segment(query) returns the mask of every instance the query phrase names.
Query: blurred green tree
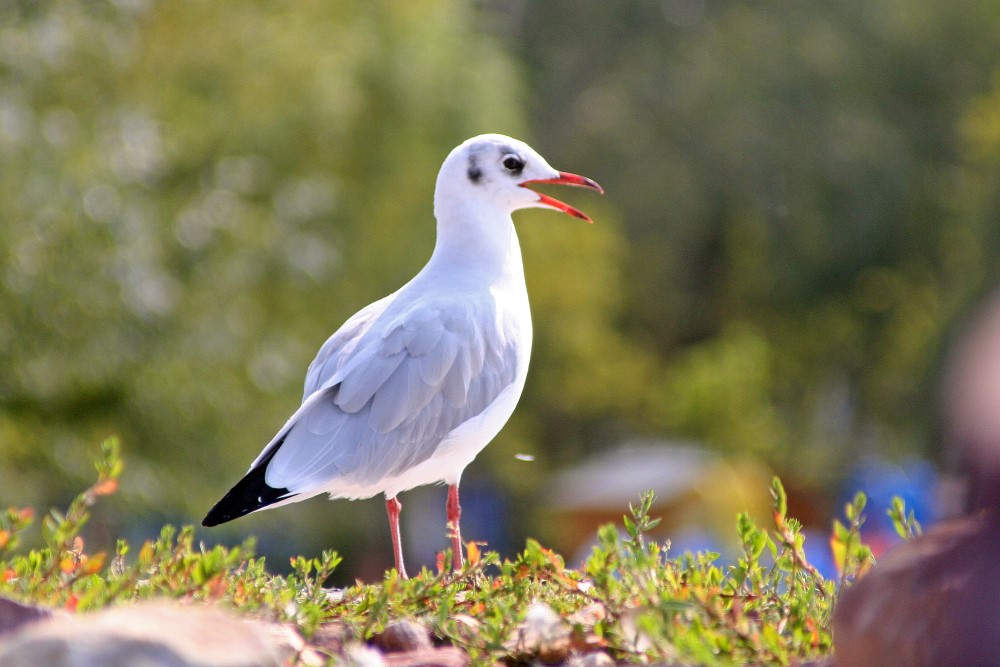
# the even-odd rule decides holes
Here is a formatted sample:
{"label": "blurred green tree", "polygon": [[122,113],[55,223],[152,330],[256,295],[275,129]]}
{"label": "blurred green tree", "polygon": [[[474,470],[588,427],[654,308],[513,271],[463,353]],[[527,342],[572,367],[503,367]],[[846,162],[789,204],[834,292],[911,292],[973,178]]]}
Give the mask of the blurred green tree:
{"label": "blurred green tree", "polygon": [[[305,369],[322,342],[351,312],[405,283],[428,257],[433,243],[432,190],[438,167],[449,150],[470,135],[489,131],[524,136],[523,97],[517,65],[480,29],[474,9],[459,0],[395,2],[51,2],[0,5],[0,421],[0,501],[44,506],[63,497],[64,482],[89,474],[89,451],[109,431],[120,433],[127,449],[123,496],[134,514],[142,505],[183,521],[198,518],[238,476],[298,403]],[[574,226],[534,217],[525,244],[537,317],[579,334],[545,365],[546,380],[533,385],[534,400],[491,455],[502,476],[523,483],[525,476],[512,469],[513,451],[532,450],[548,403],[609,407],[579,380],[592,367],[596,341],[616,342],[614,293],[622,247],[612,211],[605,206],[600,226]],[[284,531],[286,515],[257,524]],[[304,525],[311,514],[291,513]],[[602,280],[595,293],[590,271]]]}
{"label": "blurred green tree", "polygon": [[930,431],[936,355],[952,318],[996,276],[996,204],[972,197],[983,183],[963,171],[962,118],[995,78],[1000,41],[1000,7],[990,3],[960,6],[941,0],[916,0],[904,3],[748,3],[675,0],[592,3],[556,2],[487,3],[495,32],[528,67],[530,116],[537,133],[569,149],[569,161],[602,182],[621,208],[627,239],[623,291],[618,313],[627,339],[656,353],[661,381],[643,389],[654,397],[633,402],[633,419],[650,429],[696,437],[724,450],[755,452],[786,471],[828,481],[863,452],[895,454],[927,446]]}

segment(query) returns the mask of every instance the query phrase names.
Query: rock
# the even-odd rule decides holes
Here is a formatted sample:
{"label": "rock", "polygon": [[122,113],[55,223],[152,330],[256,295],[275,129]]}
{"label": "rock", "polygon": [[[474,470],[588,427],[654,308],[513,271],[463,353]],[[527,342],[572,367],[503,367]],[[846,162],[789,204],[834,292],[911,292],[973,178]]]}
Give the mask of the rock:
{"label": "rock", "polygon": [[571,628],[552,608],[542,602],[535,602],[529,608],[523,622],[519,627],[515,636],[508,640],[507,647],[515,659],[526,661],[536,660],[546,664],[555,664],[563,662],[570,652]]}
{"label": "rock", "polygon": [[624,610],[619,619],[623,647],[633,652],[641,654],[651,649],[654,644],[646,632],[641,629],[640,622],[640,610],[633,608]]}
{"label": "rock", "polygon": [[584,607],[569,615],[566,620],[571,624],[577,624],[586,629],[593,629],[598,622],[605,619],[607,615],[607,611],[603,603],[593,603]]}
{"label": "rock", "polygon": [[341,664],[347,667],[386,667],[386,663],[381,653],[376,649],[363,645],[354,645],[347,648],[344,653]]}
{"label": "rock", "polygon": [[597,651],[580,655],[572,656],[567,662],[567,667],[613,667],[616,663],[605,651]]}
{"label": "rock", "polygon": [[27,605],[5,597],[0,597],[0,636],[13,631],[25,624],[42,620],[52,617],[53,612],[47,609],[35,606]]}
{"label": "rock", "polygon": [[167,603],[142,603],[77,616],[57,617],[27,625],[0,640],[0,667],[88,667],[95,665],[108,667],[279,667],[305,650],[304,644],[295,632],[286,627],[254,620],[243,620],[219,608],[186,606]]}
{"label": "rock", "polygon": [[338,654],[342,652],[343,648],[353,637],[353,633],[345,624],[337,622],[329,622],[318,627],[310,639],[309,644],[330,654]]}
{"label": "rock", "polygon": [[388,667],[468,667],[471,661],[468,654],[464,651],[456,647],[442,647],[440,648],[427,648],[401,653],[391,653],[382,657]]}
{"label": "rock", "polygon": [[400,620],[390,624],[380,633],[372,637],[371,643],[386,653],[380,657],[387,667],[467,667],[470,663],[470,658],[466,652],[456,647],[450,646],[435,648],[432,645],[430,632],[426,627],[412,620]]}
{"label": "rock", "polygon": [[996,565],[1000,557],[1000,509],[937,524],[921,536],[900,544],[889,551],[869,573],[845,591],[838,602],[834,617],[835,661],[837,665],[891,665],[895,667],[926,665],[977,665],[996,664],[1000,651],[1000,604],[1000,580],[996,575]]}
{"label": "rock", "polygon": [[371,643],[386,652],[392,652],[411,651],[419,649],[428,649],[432,646],[429,631],[423,626],[413,620],[401,620],[388,624],[383,631],[372,637]]}

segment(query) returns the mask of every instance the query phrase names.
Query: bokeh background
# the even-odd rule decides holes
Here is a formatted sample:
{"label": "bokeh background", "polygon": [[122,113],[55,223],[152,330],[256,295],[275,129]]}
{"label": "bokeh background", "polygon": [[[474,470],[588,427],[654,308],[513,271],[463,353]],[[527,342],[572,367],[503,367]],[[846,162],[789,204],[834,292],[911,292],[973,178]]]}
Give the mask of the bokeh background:
{"label": "bokeh background", "polygon": [[[621,515],[636,486],[658,487],[675,530],[704,545],[717,524],[732,534],[736,508],[765,508],[770,473],[782,475],[800,515],[824,529],[845,492],[889,479],[918,488],[931,516],[940,476],[937,380],[948,341],[965,315],[1000,279],[1000,4],[926,0],[748,3],[736,0],[479,0],[210,2],[11,0],[0,3],[0,504],[45,508],[62,505],[93,478],[92,457],[104,436],[121,435],[127,464],[121,492],[97,508],[91,540],[153,536],[163,522],[198,523],[299,403],[305,368],[327,335],[358,308],[397,288],[421,267],[433,246],[432,189],[439,164],[452,147],[473,134],[499,131],[528,141],[555,166],[598,179],[608,196],[561,192],[598,222],[591,226],[545,211],[517,214],[537,337],[527,387],[512,421],[463,478],[465,536],[509,553],[533,535],[570,553],[585,547],[586,523]],[[287,555],[335,548],[346,556],[342,577],[376,577],[391,560],[383,503],[314,500],[197,533],[208,543],[254,536],[279,570]],[[443,488],[403,495],[407,547],[429,563],[444,544]]]}

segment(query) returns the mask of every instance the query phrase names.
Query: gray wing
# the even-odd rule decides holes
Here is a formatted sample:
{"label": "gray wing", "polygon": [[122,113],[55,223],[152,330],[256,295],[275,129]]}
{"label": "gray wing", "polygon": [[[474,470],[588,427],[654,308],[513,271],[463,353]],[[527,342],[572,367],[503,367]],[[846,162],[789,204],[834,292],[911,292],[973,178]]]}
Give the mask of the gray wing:
{"label": "gray wing", "polygon": [[[314,390],[271,443],[279,448],[266,468],[267,485],[306,493],[339,478],[349,485],[368,485],[399,473],[431,457],[443,439],[459,425],[484,411],[517,376],[517,349],[513,334],[502,325],[492,300],[416,304],[396,316],[385,305],[368,316],[351,335],[331,337],[310,368],[305,388]],[[381,318],[393,317],[387,326],[372,326]]]}
{"label": "gray wing", "polygon": [[359,311],[342,325],[323,345],[310,365],[306,375],[303,398],[303,403],[337,373],[341,364],[350,357],[352,350],[372,325],[392,303],[396,295],[392,294],[371,304]]}

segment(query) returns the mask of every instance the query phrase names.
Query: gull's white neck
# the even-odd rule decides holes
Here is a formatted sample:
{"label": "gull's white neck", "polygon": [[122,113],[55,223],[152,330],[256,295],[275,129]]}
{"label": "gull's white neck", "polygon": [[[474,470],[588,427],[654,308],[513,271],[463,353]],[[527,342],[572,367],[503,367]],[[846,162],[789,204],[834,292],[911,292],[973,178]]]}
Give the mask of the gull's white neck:
{"label": "gull's white neck", "polygon": [[437,237],[433,254],[427,266],[428,270],[442,270],[457,278],[461,276],[478,276],[487,280],[491,284],[511,282],[522,289],[524,284],[523,268],[519,243],[510,214],[504,211],[475,205],[467,200],[452,199],[446,202],[436,201]]}

